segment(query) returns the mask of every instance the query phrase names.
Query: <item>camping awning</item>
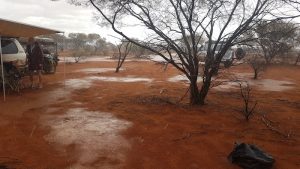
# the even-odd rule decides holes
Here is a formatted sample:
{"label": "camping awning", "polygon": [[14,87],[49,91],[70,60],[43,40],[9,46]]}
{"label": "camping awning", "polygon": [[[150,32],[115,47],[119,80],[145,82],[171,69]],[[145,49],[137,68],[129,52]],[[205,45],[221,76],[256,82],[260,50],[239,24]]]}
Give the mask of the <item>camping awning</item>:
{"label": "camping awning", "polygon": [[55,30],[31,25],[17,22],[3,19],[0,18],[0,36],[13,37],[33,37],[35,36],[49,34],[62,33],[62,31]]}
{"label": "camping awning", "polygon": [[[4,37],[33,37],[41,35],[52,34],[59,33],[63,33],[63,32],[56,30],[45,28],[40,27],[22,23],[17,22],[3,19],[0,18],[0,50],[1,72],[2,72],[0,76],[2,77],[3,97],[5,102],[6,98],[5,87],[5,83],[4,72],[2,49],[1,46],[1,38]],[[64,72],[64,77],[65,75],[65,70]]]}

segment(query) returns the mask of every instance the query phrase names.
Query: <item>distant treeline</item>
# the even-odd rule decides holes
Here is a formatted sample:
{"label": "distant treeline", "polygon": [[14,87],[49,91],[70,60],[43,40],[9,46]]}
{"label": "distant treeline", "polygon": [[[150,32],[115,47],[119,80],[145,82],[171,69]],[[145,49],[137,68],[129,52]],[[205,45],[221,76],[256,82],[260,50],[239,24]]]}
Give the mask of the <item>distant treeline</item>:
{"label": "distant treeline", "polygon": [[[102,38],[99,34],[93,33],[89,34],[81,33],[71,33],[66,36],[59,34],[55,34],[51,35],[41,36],[43,38],[50,38],[54,40],[58,45],[58,50],[60,51],[65,50],[72,51],[74,54],[79,55],[105,55],[116,56],[118,52],[117,44],[112,44],[114,43],[108,42],[103,36]],[[130,55],[137,57],[141,56],[141,55],[145,54],[146,50],[137,46],[133,46],[131,50],[131,54]]]}

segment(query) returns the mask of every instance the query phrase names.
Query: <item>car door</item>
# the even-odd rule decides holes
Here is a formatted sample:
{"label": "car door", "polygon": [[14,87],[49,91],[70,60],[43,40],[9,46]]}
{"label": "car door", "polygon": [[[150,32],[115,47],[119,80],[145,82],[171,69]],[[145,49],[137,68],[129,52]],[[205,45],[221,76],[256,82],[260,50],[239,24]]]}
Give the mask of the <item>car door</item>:
{"label": "car door", "polygon": [[23,64],[25,64],[26,60],[26,55],[23,48],[22,47],[16,39],[2,39],[1,41],[1,45],[3,57],[3,62],[19,62]]}

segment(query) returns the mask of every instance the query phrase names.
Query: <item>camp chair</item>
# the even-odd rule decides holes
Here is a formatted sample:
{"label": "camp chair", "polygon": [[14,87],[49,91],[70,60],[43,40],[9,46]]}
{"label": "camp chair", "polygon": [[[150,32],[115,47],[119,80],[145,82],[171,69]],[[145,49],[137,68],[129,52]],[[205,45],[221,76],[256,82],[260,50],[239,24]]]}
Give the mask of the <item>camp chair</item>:
{"label": "camp chair", "polygon": [[[21,70],[17,68],[10,63],[5,63],[4,66],[4,77],[1,76],[1,74],[0,76],[1,82],[3,78],[4,78],[5,82],[5,86],[8,86],[11,90],[16,92],[19,93],[22,85],[21,81],[22,77],[22,75],[20,71]],[[0,71],[0,75],[1,73],[2,74],[1,70]]]}

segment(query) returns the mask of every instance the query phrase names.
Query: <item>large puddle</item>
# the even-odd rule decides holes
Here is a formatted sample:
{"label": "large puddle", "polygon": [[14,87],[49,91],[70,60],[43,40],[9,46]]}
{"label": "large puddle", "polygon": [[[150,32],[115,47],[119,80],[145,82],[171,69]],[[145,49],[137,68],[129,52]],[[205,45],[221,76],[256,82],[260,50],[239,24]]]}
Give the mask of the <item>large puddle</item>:
{"label": "large puddle", "polygon": [[75,151],[78,152],[78,159],[75,165],[68,167],[71,168],[78,169],[101,168],[121,168],[125,160],[125,152],[131,147],[127,140],[120,135],[120,132],[131,126],[130,122],[116,118],[116,117],[109,113],[94,111],[89,111],[83,108],[72,108],[62,115],[47,115],[43,121],[43,125],[50,126],[52,131],[44,138],[51,143],[55,143],[63,147],[71,145],[75,145]]}
{"label": "large puddle", "polygon": [[[267,91],[271,91],[278,92],[293,89],[295,84],[294,83],[290,81],[286,81],[270,79],[260,79],[256,80],[250,79],[244,79],[246,80],[241,79],[241,82],[249,82],[247,83],[251,86],[249,87],[254,87],[258,89],[258,90]],[[239,82],[228,81],[228,82],[225,80],[221,80],[217,83],[221,84],[214,87],[215,90],[224,91],[230,89],[240,89]]]}
{"label": "large puddle", "polygon": [[67,88],[76,89],[82,89],[91,87],[92,83],[96,81],[114,82],[128,83],[139,82],[152,82],[153,80],[153,79],[138,77],[131,76],[123,77],[114,77],[96,76],[89,76],[84,78],[78,79],[70,79],[66,80],[65,84]]}
{"label": "large puddle", "polygon": [[[80,69],[74,72],[78,72],[91,73],[100,73],[109,72],[113,72],[117,69],[113,68],[88,68],[84,69]],[[121,68],[120,70],[125,70]]]}
{"label": "large puddle", "polygon": [[269,79],[263,79],[261,80],[250,80],[248,83],[257,87],[258,89],[266,91],[282,91],[289,90],[294,88],[295,83],[288,81],[277,80]]}
{"label": "large puddle", "polygon": [[[236,74],[231,78],[235,80],[223,79],[217,79],[212,82],[215,84],[217,84],[213,89],[221,91],[225,91],[231,89],[240,89],[239,82],[243,82],[243,83],[247,81],[250,86],[255,87],[259,90],[268,91],[283,91],[292,89],[295,87],[295,83],[288,81],[269,79],[262,79],[254,80],[250,78],[254,75],[251,73],[234,73]],[[183,75],[178,75],[168,78],[169,83],[170,82],[180,82],[189,83],[189,81],[187,77]],[[201,83],[203,81],[202,77],[198,77],[197,83]]]}
{"label": "large puddle", "polygon": [[[188,84],[189,80],[185,75],[177,75],[175,76],[174,76],[170,78],[168,78],[168,81],[171,82],[187,82]],[[197,82],[202,82],[203,78],[202,80],[202,77],[199,76],[197,80]]]}
{"label": "large puddle", "polygon": [[[83,56],[81,57],[79,62],[81,63],[88,62],[115,62],[119,61],[117,59],[113,59],[109,56]],[[60,61],[58,62],[64,62],[64,58],[66,63],[75,63],[75,61],[74,57],[64,57],[66,58],[60,57]],[[125,60],[125,62],[136,61],[149,61],[149,60],[145,58],[146,59],[141,58],[143,59],[133,58],[129,58]]]}
{"label": "large puddle", "polygon": [[110,82],[123,82],[127,83],[138,82],[151,82],[154,80],[152,79],[147,78],[135,77],[130,76],[126,77],[112,77],[96,76],[89,76],[91,77],[87,77],[86,79],[91,80],[96,80]]}
{"label": "large puddle", "polygon": [[70,89],[85,89],[91,87],[92,83],[92,81],[91,80],[81,79],[69,79],[65,81],[65,85],[68,89],[72,88]]}
{"label": "large puddle", "polygon": [[[112,57],[106,56],[100,57],[98,56],[83,56],[81,57],[79,62],[114,62],[117,61],[110,58]],[[60,57],[59,60],[60,58],[60,62],[64,62],[65,61],[67,63],[75,63],[75,58],[73,57],[64,57],[66,58]]]}

